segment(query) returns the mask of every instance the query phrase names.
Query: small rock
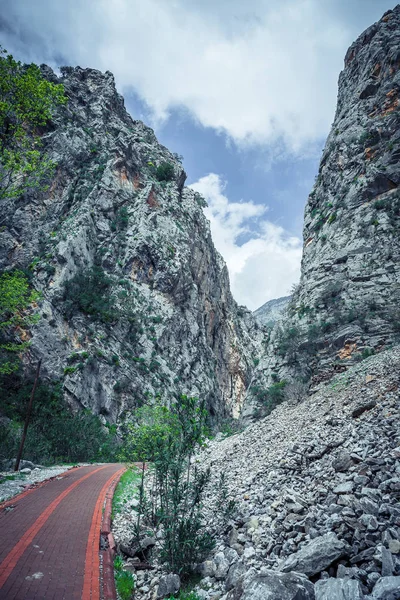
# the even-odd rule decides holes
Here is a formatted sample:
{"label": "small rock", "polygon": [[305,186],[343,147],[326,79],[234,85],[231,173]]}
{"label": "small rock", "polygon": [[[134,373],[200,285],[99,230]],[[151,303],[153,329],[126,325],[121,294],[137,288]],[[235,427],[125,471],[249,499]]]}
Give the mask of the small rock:
{"label": "small rock", "polygon": [[333,489],[333,493],[338,494],[348,494],[352,492],[353,490],[354,485],[352,481],[350,481],[340,484]]}
{"label": "small rock", "polygon": [[390,552],[393,554],[400,554],[400,541],[396,540],[390,540],[388,544]]}
{"label": "small rock", "polygon": [[180,577],[176,574],[169,574],[160,578],[157,593],[157,598],[164,598],[164,597],[176,594],[180,588]]}

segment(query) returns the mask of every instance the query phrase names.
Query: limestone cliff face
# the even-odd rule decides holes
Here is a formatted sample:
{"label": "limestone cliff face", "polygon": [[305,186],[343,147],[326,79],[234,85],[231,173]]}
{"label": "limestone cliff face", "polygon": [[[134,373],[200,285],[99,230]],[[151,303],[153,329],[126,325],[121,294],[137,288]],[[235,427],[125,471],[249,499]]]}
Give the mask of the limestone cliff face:
{"label": "limestone cliff face", "polygon": [[[179,160],[158,142],[152,130],[128,115],[122,98],[116,91],[112,74],[78,68],[64,68],[59,80],[47,66],[42,68],[48,78],[63,83],[69,100],[67,105],[59,110],[43,137],[44,145],[58,167],[48,191],[27,195],[12,206],[6,202],[1,207],[2,218],[0,268],[31,268],[33,285],[42,292],[39,323],[30,330],[32,355],[43,357],[43,372],[52,379],[62,379],[66,398],[72,404],[88,408],[112,421],[123,419],[127,411],[159,395],[167,400],[175,394],[188,393],[205,397],[212,416],[238,415],[252,374],[253,358],[258,352],[260,334],[251,314],[238,308],[230,293],[227,268],[213,245],[208,222],[203,213],[204,199],[184,185],[186,176]],[[100,311],[85,303],[85,291],[99,290]]]}
{"label": "limestone cliff face", "polygon": [[300,284],[289,305],[289,316],[282,328],[278,325],[272,333],[267,353],[261,362],[259,372],[271,380],[271,373],[280,378],[305,376],[314,384],[331,377],[335,371],[345,370],[351,363],[388,346],[396,340],[400,329],[400,116],[399,105],[400,83],[400,5],[392,11],[388,11],[379,22],[368,28],[352,45],[346,54],[344,68],[340,75],[336,115],[324,149],[316,182],[306,204],[304,226],[304,244]]}

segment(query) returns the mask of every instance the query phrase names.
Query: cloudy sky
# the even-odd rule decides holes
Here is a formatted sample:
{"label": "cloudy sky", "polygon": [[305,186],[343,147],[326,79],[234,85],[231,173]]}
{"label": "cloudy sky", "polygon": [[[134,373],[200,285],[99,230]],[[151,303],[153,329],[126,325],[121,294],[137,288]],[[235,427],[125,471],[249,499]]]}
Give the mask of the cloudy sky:
{"label": "cloudy sky", "polygon": [[210,220],[215,244],[228,263],[233,293],[238,302],[254,309],[270,299],[285,295],[299,278],[303,210],[317,171],[322,148],[334,115],[338,77],[347,48],[361,32],[397,3],[390,0],[218,0],[0,0],[0,44],[19,59],[58,66],[69,64],[112,71],[130,113],[153,127],[160,141],[172,151],[183,155],[189,184],[205,196],[209,204],[206,214]]}

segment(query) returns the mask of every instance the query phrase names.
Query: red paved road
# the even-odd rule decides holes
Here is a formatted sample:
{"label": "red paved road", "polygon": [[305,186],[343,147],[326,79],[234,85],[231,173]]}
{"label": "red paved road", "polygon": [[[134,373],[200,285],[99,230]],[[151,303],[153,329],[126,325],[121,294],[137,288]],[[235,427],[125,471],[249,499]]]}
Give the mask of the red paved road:
{"label": "red paved road", "polygon": [[69,471],[59,479],[52,480],[37,489],[0,506],[0,600],[100,600],[101,594],[99,583],[99,551],[101,516],[107,490],[123,470],[120,464],[83,467]]}

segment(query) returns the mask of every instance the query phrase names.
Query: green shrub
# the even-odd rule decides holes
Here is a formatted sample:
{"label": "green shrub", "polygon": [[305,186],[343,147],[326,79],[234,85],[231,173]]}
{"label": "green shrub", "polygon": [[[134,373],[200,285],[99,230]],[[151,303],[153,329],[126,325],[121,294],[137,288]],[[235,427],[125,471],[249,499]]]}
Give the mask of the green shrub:
{"label": "green shrub", "polygon": [[111,292],[112,279],[106,275],[102,267],[96,265],[89,269],[79,271],[76,275],[66,282],[64,286],[63,300],[64,302],[63,309],[66,316],[70,318],[79,311],[92,316],[104,322],[109,322],[115,320],[116,316],[116,310],[114,304],[114,299]]}
{"label": "green shrub", "polygon": [[122,569],[115,571],[115,579],[117,591],[121,600],[131,600],[135,586],[135,582],[132,573],[129,572]]}
{"label": "green shrub", "polygon": [[260,386],[254,386],[250,389],[253,395],[259,403],[263,404],[266,414],[270,414],[271,411],[285,399],[284,389],[287,382],[284,380],[278,381],[267,388],[264,388]]}
{"label": "green shrub", "polygon": [[173,180],[175,176],[173,163],[172,164],[168,162],[163,162],[157,167],[155,171],[155,175],[159,182],[160,181],[169,181]]}

